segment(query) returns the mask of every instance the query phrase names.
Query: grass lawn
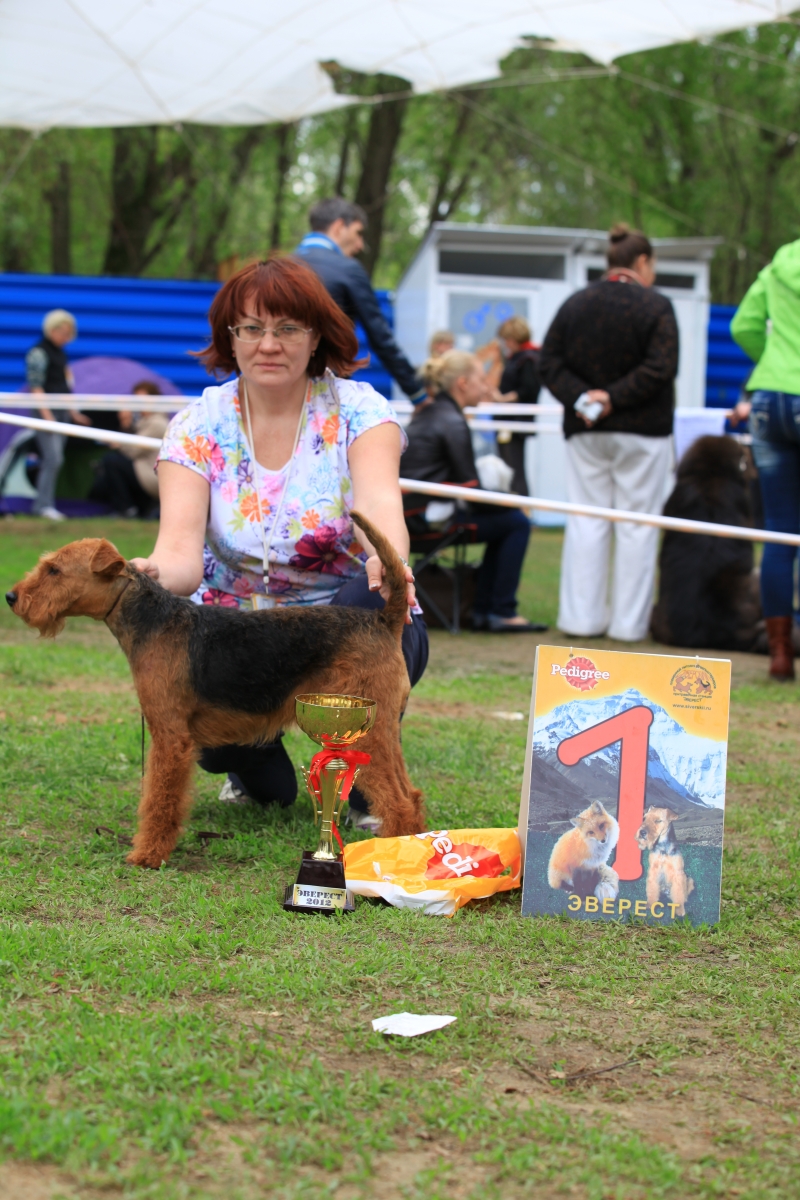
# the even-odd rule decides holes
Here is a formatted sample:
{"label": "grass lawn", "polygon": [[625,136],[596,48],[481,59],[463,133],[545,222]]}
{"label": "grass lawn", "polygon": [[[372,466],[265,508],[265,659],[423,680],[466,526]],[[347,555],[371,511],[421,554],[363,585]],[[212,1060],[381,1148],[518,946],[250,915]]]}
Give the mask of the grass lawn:
{"label": "grass lawn", "polygon": [[[0,989],[0,1198],[19,1200],[116,1197],[443,1200],[571,1196],[593,1200],[706,1197],[800,1197],[798,879],[800,848],[798,688],[766,683],[766,660],[736,654],[721,925],[713,929],[655,928],[520,918],[518,891],[466,908],[450,920],[420,916],[364,901],[345,919],[283,914],[278,899],[297,867],[301,847],[316,845],[308,800],[280,814],[217,805],[220,779],[198,773],[193,817],[168,867],[149,873],[125,865],[125,849],[94,827],[132,832],[140,784],[140,724],[126,661],[104,626],[76,619],[55,643],[43,642],[6,611],[0,612]],[[526,726],[491,714],[528,708],[535,639],[436,633],[429,672],[414,694],[403,729],[410,775],[425,791],[431,827],[516,824]],[[150,548],[155,527],[136,523],[70,522],[60,527],[20,519],[0,523],[0,581],[4,592],[43,550],[87,534],[106,533],[129,556]],[[528,616],[555,619],[560,534],[539,531],[531,541],[522,607]],[[370,1018],[404,1010],[457,1014],[457,1023],[425,1038],[397,1042],[371,1032]],[[308,762],[313,744],[295,732],[287,740],[294,760]],[[204,849],[196,831],[209,829],[235,834]],[[570,1082],[570,1074],[629,1063],[636,1063]]]}

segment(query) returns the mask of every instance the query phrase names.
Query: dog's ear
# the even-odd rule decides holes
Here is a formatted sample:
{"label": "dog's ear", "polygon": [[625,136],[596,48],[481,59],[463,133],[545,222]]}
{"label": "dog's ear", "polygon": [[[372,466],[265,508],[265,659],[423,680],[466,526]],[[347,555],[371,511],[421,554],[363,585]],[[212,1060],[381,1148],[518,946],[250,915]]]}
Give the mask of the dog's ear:
{"label": "dog's ear", "polygon": [[101,540],[100,544],[91,559],[90,565],[93,573],[109,578],[114,578],[122,572],[126,564],[125,560],[111,543],[106,540]]}
{"label": "dog's ear", "polygon": [[667,808],[663,811],[665,811],[665,815],[668,821],[672,822],[681,818],[684,814],[675,813],[673,810]]}

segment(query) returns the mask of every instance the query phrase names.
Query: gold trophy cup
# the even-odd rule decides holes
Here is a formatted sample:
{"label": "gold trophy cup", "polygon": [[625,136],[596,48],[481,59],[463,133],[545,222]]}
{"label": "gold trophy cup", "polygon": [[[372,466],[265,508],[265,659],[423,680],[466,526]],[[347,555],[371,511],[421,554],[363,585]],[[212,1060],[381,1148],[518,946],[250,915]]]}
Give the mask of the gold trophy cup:
{"label": "gold trophy cup", "polygon": [[330,694],[305,694],[296,697],[296,717],[299,727],[320,746],[327,760],[316,765],[317,754],[310,770],[302,769],[314,810],[315,825],[320,820],[320,839],[316,851],[305,850],[296,883],[287,886],[283,906],[287,911],[312,911],[329,913],[337,909],[354,911],[353,895],[347,891],[342,857],[333,845],[334,823],[339,820],[343,806],[343,786],[348,776],[351,787],[359,771],[359,766],[353,764],[351,747],[372,728],[376,714],[376,702],[360,697]]}

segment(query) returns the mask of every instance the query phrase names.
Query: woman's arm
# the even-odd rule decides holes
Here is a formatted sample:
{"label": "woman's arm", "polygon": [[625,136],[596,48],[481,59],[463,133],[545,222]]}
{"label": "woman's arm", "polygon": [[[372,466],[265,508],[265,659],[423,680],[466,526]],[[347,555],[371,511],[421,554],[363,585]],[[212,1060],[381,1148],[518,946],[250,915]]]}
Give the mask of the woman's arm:
{"label": "woman's arm", "polygon": [[[363,513],[388,539],[403,559],[407,559],[409,554],[409,537],[403,513],[402,495],[398,484],[401,449],[401,433],[399,427],[392,423],[387,422],[367,430],[354,441],[347,452],[353,487],[353,509]],[[388,590],[381,586],[384,573],[381,563],[364,534],[359,530],[359,540],[369,555],[366,570],[371,591],[380,588],[384,599],[388,598]],[[412,573],[409,567],[405,575],[409,582],[408,593],[409,606],[416,604]]]}
{"label": "woman's arm", "polygon": [[209,483],[193,470],[168,461],[160,461],[158,468],[160,521],[158,537],[152,554],[146,559],[132,559],[133,565],[161,583],[167,589],[177,595],[190,596],[201,583],[203,570],[203,552],[210,497]]}
{"label": "woman's arm", "polygon": [[564,302],[554,318],[546,334],[539,359],[539,374],[542,384],[546,386],[554,397],[568,410],[572,410],[576,401],[590,387],[589,383],[577,375],[567,364],[570,340],[567,307],[575,295]]}
{"label": "woman's arm", "polygon": [[760,274],[746,293],[731,321],[730,332],[733,339],[755,363],[760,360],[766,345],[768,312],[765,283]]}

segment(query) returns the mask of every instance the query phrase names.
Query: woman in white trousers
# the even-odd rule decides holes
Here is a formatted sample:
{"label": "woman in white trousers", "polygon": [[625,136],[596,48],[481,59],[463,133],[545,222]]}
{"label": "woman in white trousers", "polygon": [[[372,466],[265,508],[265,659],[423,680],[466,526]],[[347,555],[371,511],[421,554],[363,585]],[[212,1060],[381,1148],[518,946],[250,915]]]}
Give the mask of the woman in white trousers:
{"label": "woman in white trousers", "polygon": [[[639,641],[647,635],[652,605],[660,530],[646,525],[606,521],[584,516],[569,516],[562,560],[558,625],[564,632],[585,637],[607,632],[609,637],[623,641]],[[650,438],[635,434],[588,432],[567,442],[567,477],[569,501],[644,513],[660,513],[672,487],[672,438]],[[609,598],[609,571],[612,535],[614,539],[614,557]]]}
{"label": "woman in white trousers", "polygon": [[[543,382],[565,407],[564,430],[567,441],[567,488],[569,501],[651,514],[660,513],[671,488],[674,381],[678,367],[678,332],[671,301],[651,288],[656,276],[652,245],[644,235],[619,225],[611,231],[607,253],[609,269],[602,279],[570,297],[557,313],[543,344],[540,367]],[[614,523],[614,562],[609,596],[612,523],[594,518],[569,516],[563,552],[558,627],[576,638],[603,635],[631,643],[646,637],[650,621],[658,546],[658,530],[633,523]]]}

